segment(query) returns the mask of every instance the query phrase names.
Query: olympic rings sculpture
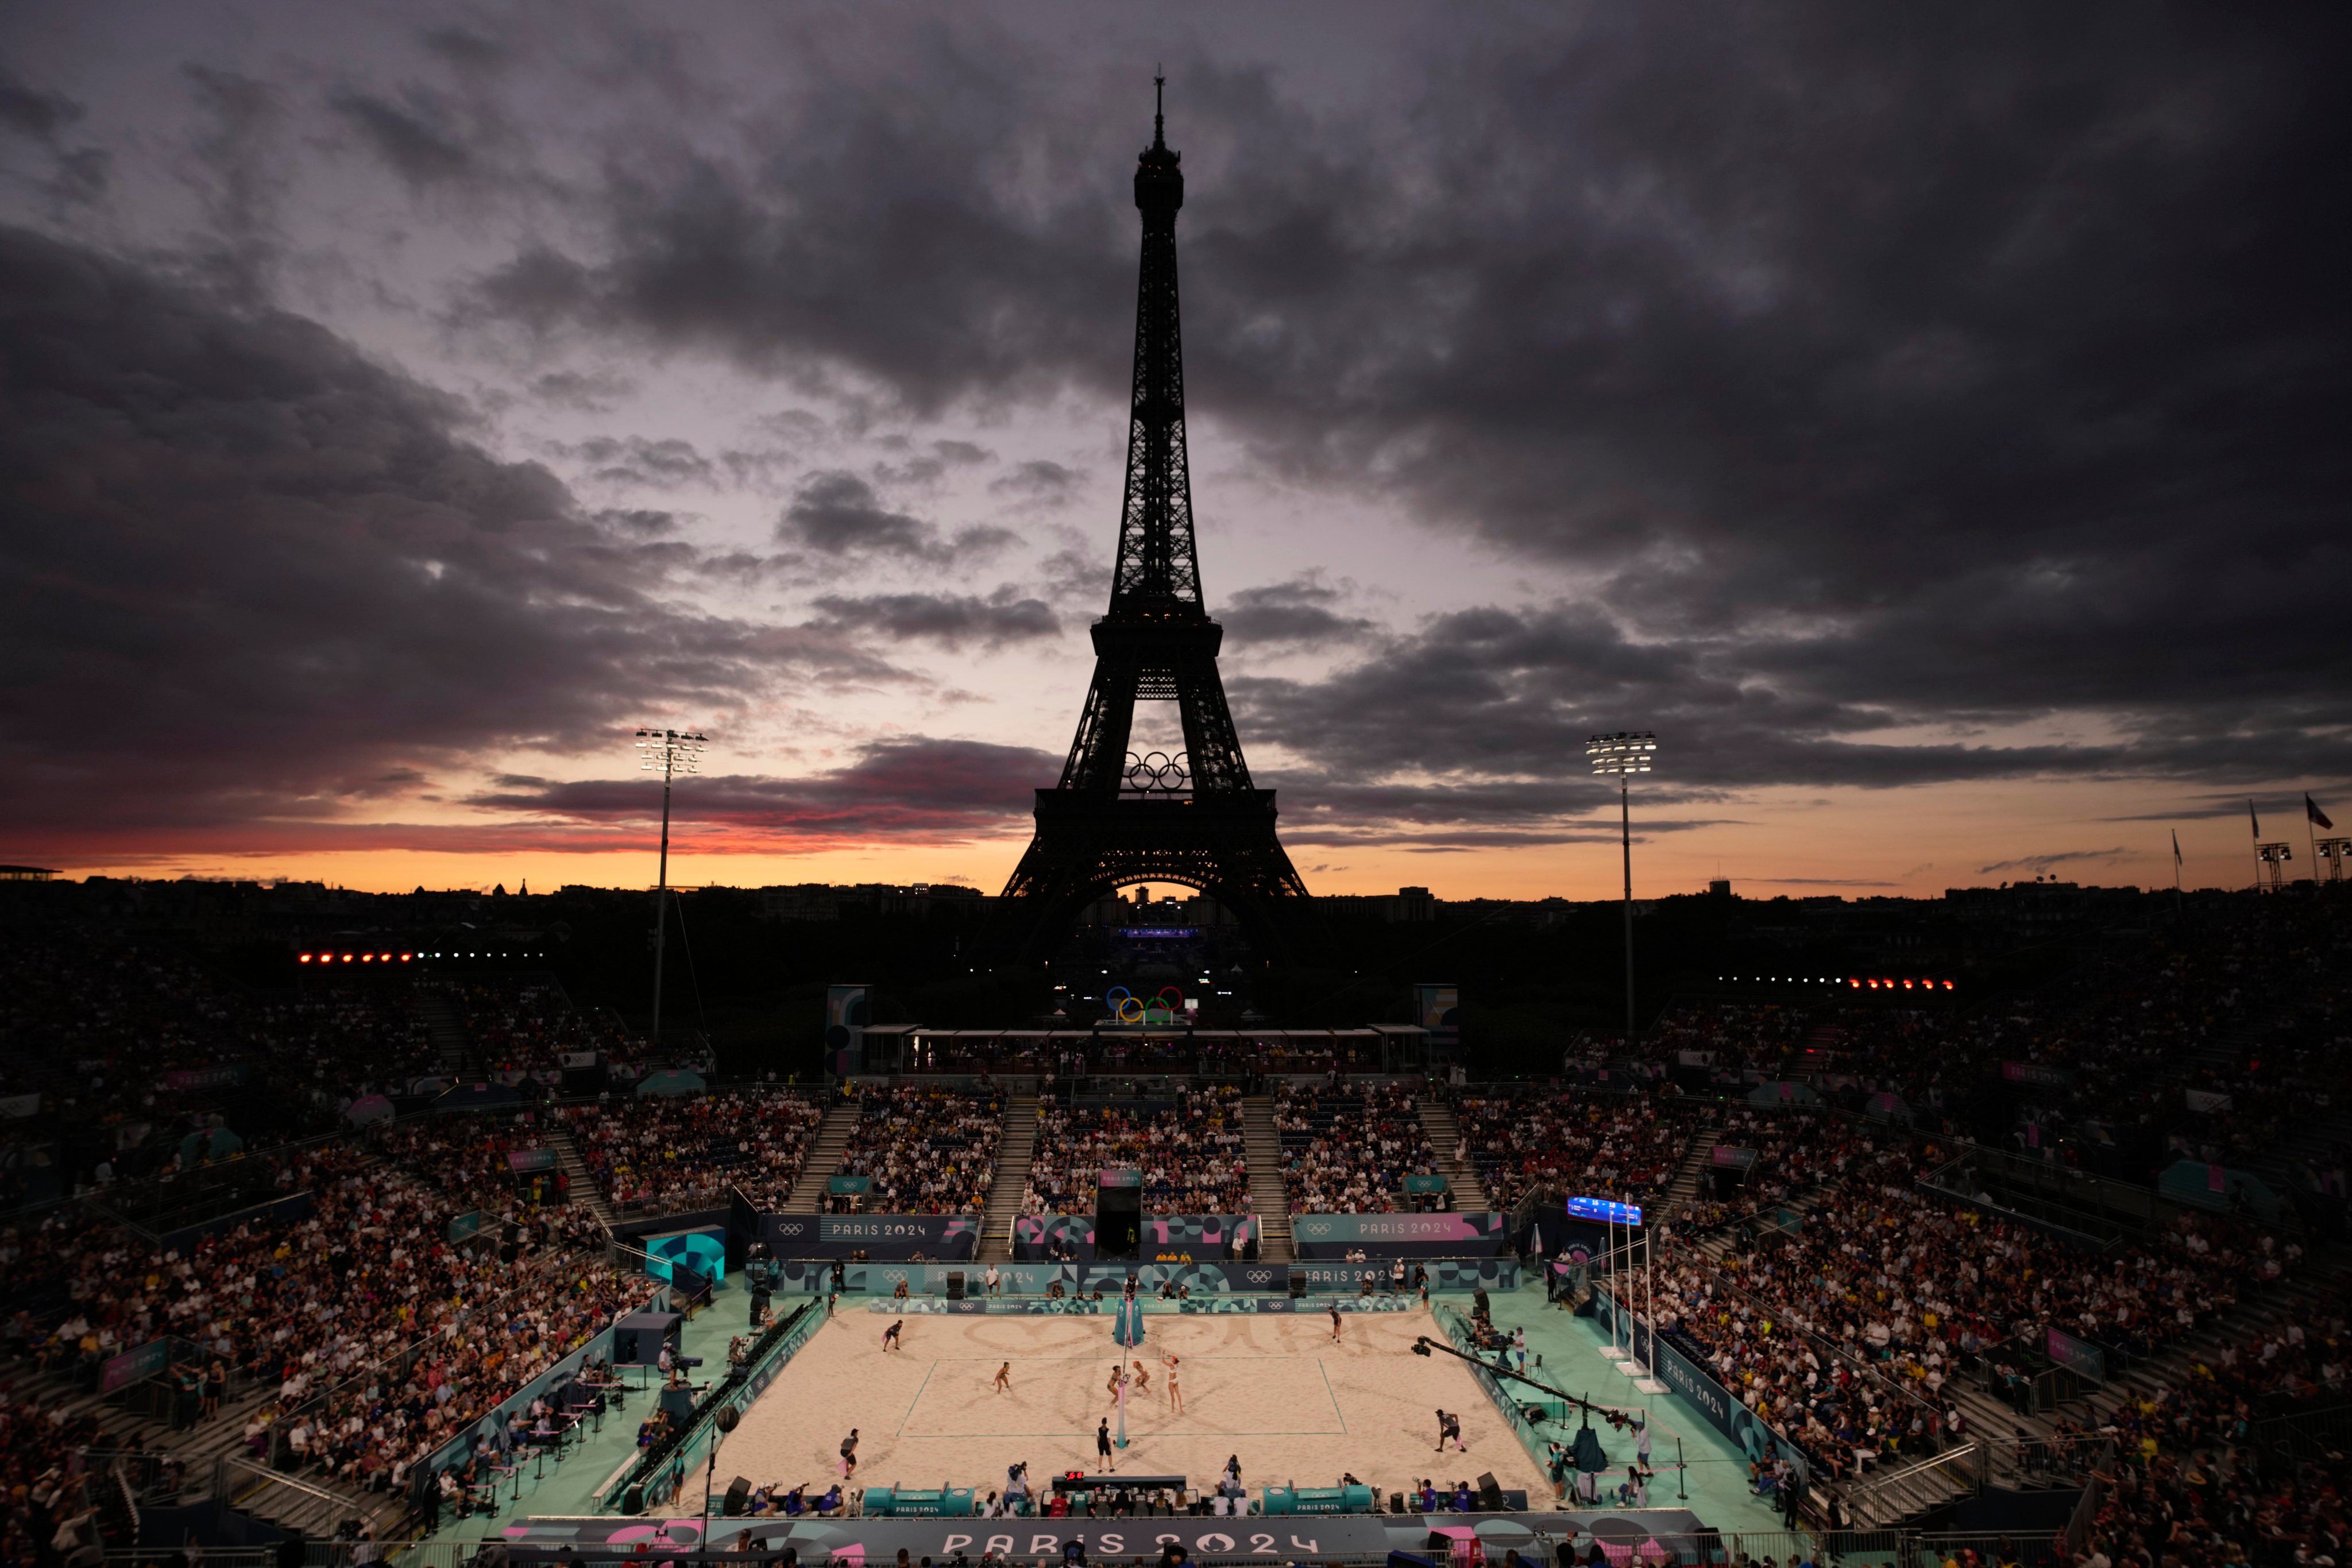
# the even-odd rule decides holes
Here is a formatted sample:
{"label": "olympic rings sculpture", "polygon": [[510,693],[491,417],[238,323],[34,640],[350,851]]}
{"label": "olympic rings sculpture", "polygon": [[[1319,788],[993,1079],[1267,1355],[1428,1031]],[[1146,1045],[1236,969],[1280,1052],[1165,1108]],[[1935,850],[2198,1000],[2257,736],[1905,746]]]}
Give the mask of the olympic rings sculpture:
{"label": "olympic rings sculpture", "polygon": [[1180,794],[1189,787],[1188,753],[1181,752],[1173,755],[1156,751],[1139,757],[1132,752],[1128,753],[1124,780],[1125,792],[1138,794]]}
{"label": "olympic rings sculpture", "polygon": [[1183,1012],[1184,1001],[1181,989],[1173,985],[1163,986],[1159,992],[1141,998],[1124,986],[1115,985],[1107,991],[1103,999],[1115,1022],[1125,1025],[1161,1026],[1171,1023]]}

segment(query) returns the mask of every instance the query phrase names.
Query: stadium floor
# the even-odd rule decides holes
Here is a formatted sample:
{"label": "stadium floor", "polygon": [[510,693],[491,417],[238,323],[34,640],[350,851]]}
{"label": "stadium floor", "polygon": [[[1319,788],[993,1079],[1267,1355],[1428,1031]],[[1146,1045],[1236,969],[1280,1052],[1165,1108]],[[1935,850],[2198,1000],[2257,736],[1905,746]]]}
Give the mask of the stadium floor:
{"label": "stadium floor", "polygon": [[[1484,1392],[1449,1358],[1411,1356],[1412,1339],[1433,1329],[1427,1313],[1345,1315],[1343,1344],[1331,1347],[1321,1314],[1229,1317],[1149,1316],[1143,1355],[1157,1395],[1165,1380],[1159,1357],[1172,1347],[1183,1360],[1188,1417],[1171,1421],[1162,1400],[1129,1401],[1129,1446],[1118,1461],[1129,1473],[1182,1473],[1205,1481],[1235,1452],[1253,1488],[1270,1480],[1323,1486],[1348,1469],[1388,1492],[1422,1475],[1451,1482],[1489,1469],[1539,1507],[1550,1489]],[[1108,1318],[911,1316],[905,1351],[884,1355],[877,1343],[890,1319],[845,1303],[726,1439],[717,1478],[786,1482],[837,1477],[839,1438],[859,1426],[862,1484],[1002,1486],[1005,1463],[1026,1458],[1034,1480],[1095,1465],[1091,1432],[1108,1406],[1102,1387],[1111,1362]],[[1528,1328],[1534,1375],[1602,1404],[1653,1412],[1654,1507],[1685,1507],[1724,1531],[1776,1530],[1778,1515],[1747,1490],[1745,1458],[1675,1394],[1643,1395],[1605,1357],[1606,1340],[1591,1321],[1548,1307],[1538,1285],[1491,1296],[1497,1323]],[[562,1463],[525,1470],[519,1500],[503,1488],[499,1515],[446,1521],[435,1541],[478,1541],[522,1517],[593,1514],[592,1493],[635,1454],[634,1433],[651,1404],[636,1394]],[[743,1331],[744,1298],[731,1282],[683,1330],[685,1352],[722,1366],[729,1340]],[[1433,1410],[1439,1405],[1462,1413],[1469,1454],[1435,1458]],[[1633,1457],[1631,1439],[1604,1426],[1597,1430],[1616,1473]],[[1013,1360],[1013,1395],[995,1395],[989,1385],[999,1362]],[[1687,1465],[1678,1499],[1675,1438]]]}
{"label": "stadium floor", "polygon": [[[1679,1396],[1672,1394],[1644,1394],[1607,1358],[1608,1338],[1595,1321],[1548,1304],[1540,1284],[1528,1284],[1516,1290],[1491,1294],[1490,1312],[1500,1328],[1525,1326],[1528,1338],[1530,1376],[1608,1407],[1640,1408],[1648,1413],[1653,1435],[1652,1464],[1658,1473],[1649,1493],[1652,1506],[1688,1508],[1706,1522],[1724,1531],[1769,1531],[1780,1528],[1778,1512],[1748,1490],[1746,1456]],[[1635,1448],[1630,1436],[1603,1426],[1595,1428],[1614,1470],[1604,1479],[1620,1481]],[[1679,1437],[1685,1469],[1679,1478],[1674,1468]],[[1558,1439],[1571,1442],[1572,1422]]]}
{"label": "stadium floor", "polygon": [[[1332,1485],[1347,1470],[1386,1495],[1426,1476],[1449,1483],[1491,1470],[1504,1485],[1547,1496],[1549,1488],[1493,1405],[1457,1362],[1412,1355],[1412,1340],[1431,1328],[1426,1313],[1346,1314],[1337,1345],[1324,1314],[1148,1317],[1146,1343],[1127,1359],[1142,1359],[1152,1378],[1150,1397],[1129,1396],[1127,1447],[1115,1464],[1130,1474],[1181,1474],[1203,1486],[1236,1454],[1246,1484]],[[819,1331],[728,1439],[725,1468],[762,1482],[825,1484],[839,1478],[838,1445],[853,1426],[860,1430],[859,1482],[1001,1489],[1009,1464],[1025,1460],[1033,1483],[1067,1470],[1096,1470],[1095,1430],[1101,1417],[1118,1418],[1104,1387],[1116,1358],[1108,1317],[909,1316],[898,1352],[879,1348],[888,1314],[845,1311]],[[1468,1453],[1434,1456],[1435,1408],[1461,1412]],[[1181,1357],[1184,1413],[1171,1414],[1164,1396],[1166,1353]],[[996,1392],[992,1380],[1010,1362],[1011,1392]]]}

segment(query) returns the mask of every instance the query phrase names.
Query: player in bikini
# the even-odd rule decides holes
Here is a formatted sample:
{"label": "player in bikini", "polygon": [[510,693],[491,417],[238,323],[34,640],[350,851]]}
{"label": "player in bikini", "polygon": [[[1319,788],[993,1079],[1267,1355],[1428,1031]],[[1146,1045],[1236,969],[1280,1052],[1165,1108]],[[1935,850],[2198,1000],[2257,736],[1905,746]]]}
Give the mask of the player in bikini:
{"label": "player in bikini", "polygon": [[993,1381],[995,1390],[1001,1392],[1011,1392],[1009,1375],[1010,1364],[1008,1360],[1003,1363]]}
{"label": "player in bikini", "polygon": [[1118,1403],[1120,1391],[1125,1382],[1124,1369],[1118,1363],[1114,1363],[1106,1384],[1110,1405],[1115,1407]]}
{"label": "player in bikini", "polygon": [[1328,1311],[1331,1326],[1330,1337],[1333,1342],[1337,1343],[1341,1342],[1341,1320],[1335,1301],[1329,1305]]}
{"label": "player in bikini", "polygon": [[903,1319],[893,1322],[886,1331],[882,1340],[882,1349],[886,1352],[903,1349],[900,1336],[903,1329]]}
{"label": "player in bikini", "polygon": [[1132,1381],[1138,1398],[1148,1397],[1150,1379],[1150,1375],[1141,1362],[1138,1361],[1132,1363],[1134,1375]]}
{"label": "player in bikini", "polygon": [[1180,1359],[1171,1353],[1162,1356],[1163,1365],[1166,1370],[1166,1384],[1172,1413],[1182,1413],[1182,1401],[1178,1381]]}

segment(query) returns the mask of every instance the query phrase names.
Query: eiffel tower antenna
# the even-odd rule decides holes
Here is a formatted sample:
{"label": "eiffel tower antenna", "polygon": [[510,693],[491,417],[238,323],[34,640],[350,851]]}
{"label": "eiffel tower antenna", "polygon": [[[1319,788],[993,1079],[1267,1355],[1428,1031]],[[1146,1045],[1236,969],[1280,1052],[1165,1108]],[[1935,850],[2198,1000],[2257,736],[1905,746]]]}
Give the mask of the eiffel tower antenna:
{"label": "eiffel tower antenna", "polygon": [[[1217,670],[1223,628],[1207,615],[1201,588],[1186,445],[1175,226],[1184,196],[1180,153],[1164,144],[1164,75],[1155,71],[1155,140],[1139,156],[1133,188],[1142,228],[1127,476],[1108,613],[1091,627],[1097,666],[1058,784],[1037,792],[1035,837],[1003,895],[1007,938],[1025,960],[1046,959],[1083,905],[1120,886],[1144,880],[1173,881],[1205,892],[1236,914],[1265,948],[1281,951],[1305,938],[1308,894],[1275,835],[1275,792],[1254,786]],[[1138,756],[1129,749],[1137,701],[1171,701],[1178,706],[1184,750]]]}

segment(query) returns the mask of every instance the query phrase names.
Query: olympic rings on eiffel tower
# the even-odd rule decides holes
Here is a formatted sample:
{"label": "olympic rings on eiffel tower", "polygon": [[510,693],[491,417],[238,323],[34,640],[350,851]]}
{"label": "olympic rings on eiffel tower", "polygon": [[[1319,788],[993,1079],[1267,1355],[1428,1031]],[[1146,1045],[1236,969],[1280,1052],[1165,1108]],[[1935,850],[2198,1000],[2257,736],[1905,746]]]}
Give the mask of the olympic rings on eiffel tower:
{"label": "olympic rings on eiffel tower", "polygon": [[1128,753],[1124,780],[1125,792],[1138,794],[1175,794],[1183,792],[1189,785],[1188,754],[1181,752],[1173,756],[1156,751],[1140,757],[1131,752]]}
{"label": "olympic rings on eiffel tower", "polygon": [[1103,999],[1115,1022],[1124,1025],[1164,1026],[1171,1022],[1183,1012],[1183,997],[1180,988],[1170,984],[1150,997],[1138,997],[1124,986],[1115,985],[1107,991]]}

